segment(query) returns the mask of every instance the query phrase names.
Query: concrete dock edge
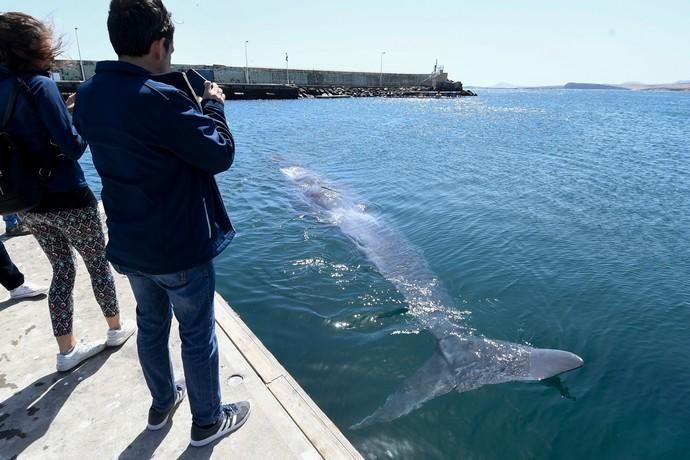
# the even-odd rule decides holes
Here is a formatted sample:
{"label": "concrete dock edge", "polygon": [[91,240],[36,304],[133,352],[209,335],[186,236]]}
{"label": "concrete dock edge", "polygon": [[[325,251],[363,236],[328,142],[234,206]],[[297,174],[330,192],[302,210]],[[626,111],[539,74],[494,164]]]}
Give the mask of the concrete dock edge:
{"label": "concrete dock edge", "polygon": [[[362,459],[361,455],[252,332],[217,292],[215,300],[217,331],[221,363],[221,384],[224,401],[251,400],[253,409],[249,421],[237,432],[205,448],[198,449],[188,446],[191,415],[186,401],[181,404],[167,427],[159,432],[149,432],[145,428],[150,398],[138,361],[134,337],[120,348],[107,350],[67,373],[55,372],[55,355],[57,348],[52,334],[46,297],[17,302],[6,298],[0,302],[0,460],[19,459],[57,459],[72,458],[117,459],[171,458],[182,459]],[[91,285],[82,260],[78,257],[74,324],[76,336],[91,340],[105,340],[106,325],[91,290]],[[13,260],[30,282],[48,285],[53,271],[32,235],[5,240],[5,245]],[[135,302],[126,278],[114,273],[120,307],[123,318],[135,319]],[[173,320],[170,345],[176,376],[182,377],[177,322]]]}

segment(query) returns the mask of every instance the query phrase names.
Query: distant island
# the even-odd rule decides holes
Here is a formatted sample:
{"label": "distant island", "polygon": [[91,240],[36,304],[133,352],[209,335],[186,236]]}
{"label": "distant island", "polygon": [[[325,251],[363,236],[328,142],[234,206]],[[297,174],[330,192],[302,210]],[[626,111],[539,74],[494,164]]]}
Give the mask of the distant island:
{"label": "distant island", "polygon": [[679,81],[675,83],[659,84],[631,83],[625,83],[619,86],[629,89],[633,90],[652,91],[690,91],[690,81]]}
{"label": "distant island", "polygon": [[487,89],[505,89],[554,90],[572,89],[575,90],[623,90],[646,91],[690,91],[690,80],[682,80],[674,83],[660,84],[648,84],[636,82],[630,82],[613,85],[609,84],[589,83],[569,82],[564,85],[536,86],[526,86],[514,85],[507,83],[501,83],[488,87],[484,87],[468,85],[468,88]]}
{"label": "distant island", "polygon": [[569,82],[562,87],[565,89],[577,89],[600,90],[630,90],[627,88],[620,86],[602,84],[588,83],[583,83]]}

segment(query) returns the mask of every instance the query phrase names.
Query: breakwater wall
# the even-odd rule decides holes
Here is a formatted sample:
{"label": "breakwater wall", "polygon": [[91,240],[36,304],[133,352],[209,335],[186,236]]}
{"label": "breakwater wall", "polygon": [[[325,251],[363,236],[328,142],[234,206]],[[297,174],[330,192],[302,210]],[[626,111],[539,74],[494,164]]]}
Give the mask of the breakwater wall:
{"label": "breakwater wall", "polygon": [[[408,74],[324,71],[314,70],[292,70],[280,69],[231,67],[215,65],[173,65],[173,70],[185,70],[193,66],[209,80],[217,82],[223,89],[228,100],[267,99],[325,98],[346,97],[459,97],[477,95],[470,91],[464,90],[461,82],[453,82],[447,79],[447,73],[439,72],[432,74]],[[70,60],[59,61],[53,76],[64,95],[74,92],[82,79],[82,70],[79,61]],[[83,61],[83,75],[86,80],[94,75],[96,61]]]}
{"label": "breakwater wall", "polygon": [[[219,83],[236,84],[254,84],[285,85],[289,83],[296,86],[362,88],[432,86],[432,80],[430,74],[410,74],[367,72],[354,72],[292,69],[262,68],[251,67],[247,68],[218,65],[173,65],[173,70],[183,70],[192,67],[205,73],[206,77]],[[79,61],[71,60],[58,60],[55,72],[60,80],[77,81],[82,79],[81,69]],[[96,61],[83,61],[84,79],[90,78],[94,73]],[[447,74],[442,74],[440,78],[447,79]]]}

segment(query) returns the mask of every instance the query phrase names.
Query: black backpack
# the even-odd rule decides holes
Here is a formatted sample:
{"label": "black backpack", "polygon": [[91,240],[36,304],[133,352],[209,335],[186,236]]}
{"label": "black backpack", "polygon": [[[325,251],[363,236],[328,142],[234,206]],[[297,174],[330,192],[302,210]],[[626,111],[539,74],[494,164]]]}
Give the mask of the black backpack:
{"label": "black backpack", "polygon": [[15,107],[17,98],[20,92],[24,91],[33,103],[33,97],[25,82],[18,78],[10,95],[9,101],[0,128],[0,214],[10,214],[29,210],[39,205],[44,195],[46,187],[52,171],[50,165],[41,165],[31,158],[32,156],[12,134],[7,131],[7,126]]}

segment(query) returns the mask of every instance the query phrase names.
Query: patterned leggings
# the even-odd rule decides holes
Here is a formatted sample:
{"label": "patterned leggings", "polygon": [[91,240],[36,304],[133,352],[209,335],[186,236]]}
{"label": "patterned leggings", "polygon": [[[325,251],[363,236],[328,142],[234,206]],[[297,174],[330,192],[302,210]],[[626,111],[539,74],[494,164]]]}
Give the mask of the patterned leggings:
{"label": "patterned leggings", "polygon": [[91,206],[85,208],[62,210],[44,213],[24,213],[20,216],[25,225],[30,229],[52,265],[53,275],[48,298],[53,331],[55,336],[71,335],[73,326],[73,291],[76,274],[75,260],[72,247],[80,254],[90,275],[93,291],[105,317],[112,317],[119,313],[114,283],[111,271],[105,256],[105,242],[97,207]]}

